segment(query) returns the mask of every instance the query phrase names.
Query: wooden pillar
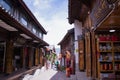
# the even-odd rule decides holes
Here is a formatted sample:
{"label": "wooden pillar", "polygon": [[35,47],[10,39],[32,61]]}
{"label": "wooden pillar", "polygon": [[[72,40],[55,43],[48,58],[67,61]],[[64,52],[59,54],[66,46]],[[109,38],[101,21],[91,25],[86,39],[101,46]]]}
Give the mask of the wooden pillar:
{"label": "wooden pillar", "polygon": [[38,64],[40,64],[40,48],[38,48]]}
{"label": "wooden pillar", "polygon": [[40,48],[36,48],[35,51],[35,65],[38,65],[39,63],[39,57],[38,59],[39,55],[38,57],[39,53],[38,55],[39,49]]}
{"label": "wooden pillar", "polygon": [[28,52],[28,48],[26,47],[24,47],[23,52],[23,64],[24,68],[28,68],[29,67],[28,63],[29,65],[29,59]]}
{"label": "wooden pillar", "polygon": [[90,15],[90,14],[88,14],[88,18],[87,16],[85,24],[86,29],[85,33],[86,31],[85,36],[85,45],[86,51],[85,49],[86,53],[86,66],[87,76],[90,77],[91,77],[92,73],[91,70],[92,72],[92,54],[91,53],[92,49],[91,45],[93,45],[91,42],[91,31],[90,33],[92,24],[91,20]]}
{"label": "wooden pillar", "polygon": [[13,41],[11,39],[10,41],[6,41],[6,48],[5,61],[5,73],[9,74],[13,72]]}
{"label": "wooden pillar", "polygon": [[86,68],[87,76],[90,77],[91,77],[91,53],[90,40],[90,32],[86,32],[85,35],[85,45],[86,49],[85,47],[86,55]]}
{"label": "wooden pillar", "polygon": [[29,61],[29,65],[28,65],[30,69],[32,66],[32,56],[33,58],[32,51],[32,47],[29,47],[28,49]]}
{"label": "wooden pillar", "polygon": [[43,62],[43,56],[42,49],[40,49],[40,64],[43,65],[44,65]]}
{"label": "wooden pillar", "polygon": [[21,60],[20,61],[22,69],[23,67],[23,47],[20,47],[20,52]]}
{"label": "wooden pillar", "polygon": [[21,51],[22,49],[22,54],[21,52],[22,56],[22,67],[25,68],[25,47],[22,47]]}
{"label": "wooden pillar", "polygon": [[79,54],[79,69],[83,71],[85,67],[84,66],[84,40],[82,39],[78,41]]}
{"label": "wooden pillar", "polygon": [[92,31],[91,34],[91,40],[92,46],[91,44],[92,48],[92,77],[94,80],[97,76],[96,77],[97,73],[97,72],[96,68],[97,70],[96,66],[97,68],[96,64],[97,66],[96,58],[96,48],[95,35],[94,31]]}

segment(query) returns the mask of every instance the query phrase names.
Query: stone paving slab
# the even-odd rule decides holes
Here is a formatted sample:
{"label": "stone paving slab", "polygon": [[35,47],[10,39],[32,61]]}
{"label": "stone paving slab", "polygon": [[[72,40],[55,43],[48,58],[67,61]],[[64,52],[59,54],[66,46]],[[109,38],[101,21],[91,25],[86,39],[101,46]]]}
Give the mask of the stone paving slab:
{"label": "stone paving slab", "polygon": [[[91,80],[86,77],[86,73],[85,72],[75,71],[77,72],[73,75],[72,73],[70,76],[71,77],[66,77],[66,75],[65,71],[59,71],[52,69],[48,69],[47,71],[45,68],[41,68],[40,72],[37,76],[31,77],[29,77],[31,78],[26,80],[41,80],[39,79],[44,80]],[[42,70],[43,69],[44,69],[46,70]]]}
{"label": "stone paving slab", "polygon": [[90,80],[88,77],[87,78],[85,72],[76,72],[77,80]]}
{"label": "stone paving slab", "polygon": [[61,71],[57,72],[58,73],[54,75],[50,80],[91,80],[87,78],[85,74],[85,72],[76,72],[76,74],[75,75],[71,75],[68,79],[68,77],[66,77],[65,72],[59,72]]}

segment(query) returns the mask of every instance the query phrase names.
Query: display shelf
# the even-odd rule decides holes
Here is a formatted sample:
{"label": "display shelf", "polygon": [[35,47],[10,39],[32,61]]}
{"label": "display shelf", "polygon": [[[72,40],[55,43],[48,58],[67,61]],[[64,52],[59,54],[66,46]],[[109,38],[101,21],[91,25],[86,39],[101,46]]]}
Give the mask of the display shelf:
{"label": "display shelf", "polygon": [[[107,74],[116,72],[120,72],[120,41],[99,41],[98,39],[97,46],[97,50],[99,54],[98,59],[98,74],[103,73]],[[99,78],[103,78],[100,76],[99,74]]]}
{"label": "display shelf", "polygon": [[119,62],[120,64],[120,60],[114,60],[115,62]]}
{"label": "display shelf", "polygon": [[120,43],[120,41],[111,41],[114,43]]}
{"label": "display shelf", "polygon": [[110,52],[111,54],[112,51],[113,50],[109,51],[99,51],[99,52],[103,53],[101,52],[106,53]]}
{"label": "display shelf", "polygon": [[115,53],[120,53],[120,51],[116,51],[114,50]]}
{"label": "display shelf", "polygon": [[112,63],[114,61],[108,61],[106,60],[102,61],[104,60],[101,61],[99,60],[100,63]]}
{"label": "display shelf", "polygon": [[102,70],[99,72],[104,73],[113,73],[113,70]]}
{"label": "display shelf", "polygon": [[[99,43],[111,43],[111,41],[99,41]],[[116,42],[116,41],[115,40],[115,42]]]}
{"label": "display shelf", "polygon": [[115,72],[120,72],[120,70],[115,70]]}
{"label": "display shelf", "polygon": [[98,68],[97,67],[98,71],[98,78],[101,80],[105,77],[105,78],[109,78],[111,76],[115,77],[113,76],[118,75],[119,72],[120,74],[120,40],[119,36],[111,34],[97,34],[97,44],[96,42],[97,46],[97,53],[99,54],[97,57],[98,64],[97,62]]}

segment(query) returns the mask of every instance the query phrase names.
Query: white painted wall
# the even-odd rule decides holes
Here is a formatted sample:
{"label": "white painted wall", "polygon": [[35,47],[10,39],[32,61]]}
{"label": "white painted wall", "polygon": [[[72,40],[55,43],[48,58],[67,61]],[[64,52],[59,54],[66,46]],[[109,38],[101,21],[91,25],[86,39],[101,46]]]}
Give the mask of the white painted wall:
{"label": "white painted wall", "polygon": [[78,35],[82,35],[82,23],[77,20],[75,20],[74,25],[75,30],[74,28],[75,32],[74,30],[75,34],[75,43],[74,41],[75,47],[74,53],[75,55],[77,65],[78,63],[78,58],[79,60],[78,53],[78,42],[77,37]]}

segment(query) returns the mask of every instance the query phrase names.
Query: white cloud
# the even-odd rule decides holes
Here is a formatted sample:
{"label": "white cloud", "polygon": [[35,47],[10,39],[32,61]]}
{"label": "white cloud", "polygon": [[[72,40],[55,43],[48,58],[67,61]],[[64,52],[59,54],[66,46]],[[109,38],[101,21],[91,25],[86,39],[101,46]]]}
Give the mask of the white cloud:
{"label": "white cloud", "polygon": [[33,4],[34,6],[35,7],[41,9],[47,9],[51,8],[51,4],[53,0],[35,0]]}
{"label": "white cloud", "polygon": [[[71,25],[68,23],[67,14],[68,14],[67,7],[68,6],[67,3],[63,0],[61,1],[64,1],[63,4],[62,2],[58,0],[57,0],[56,1],[57,1],[61,2],[60,7],[59,5],[59,9],[57,3],[55,7],[54,5],[53,7],[52,2],[55,1],[56,0],[53,0],[33,0],[34,4],[33,2],[33,8],[32,5],[27,5],[32,8],[30,9],[33,10],[33,13],[36,17],[40,23],[45,29],[47,31],[48,31],[47,35],[44,35],[44,40],[51,45],[55,45],[56,46],[63,38],[67,32],[67,30],[73,28],[73,25]],[[44,12],[40,10],[44,10],[45,12]],[[46,13],[46,12],[48,9],[48,13]]]}
{"label": "white cloud", "polygon": [[52,45],[56,45],[60,42],[67,32],[67,30],[72,28],[72,25],[69,25],[68,21],[65,15],[67,13],[61,12],[60,13],[50,17],[53,17],[49,20],[45,20],[44,18],[40,17],[40,14],[38,13],[34,14],[38,17],[38,19],[42,25],[46,30],[47,32],[48,30],[48,34],[44,36],[44,40]]}
{"label": "white cloud", "polygon": [[39,6],[40,2],[40,0],[35,0],[33,4],[35,6]]}

